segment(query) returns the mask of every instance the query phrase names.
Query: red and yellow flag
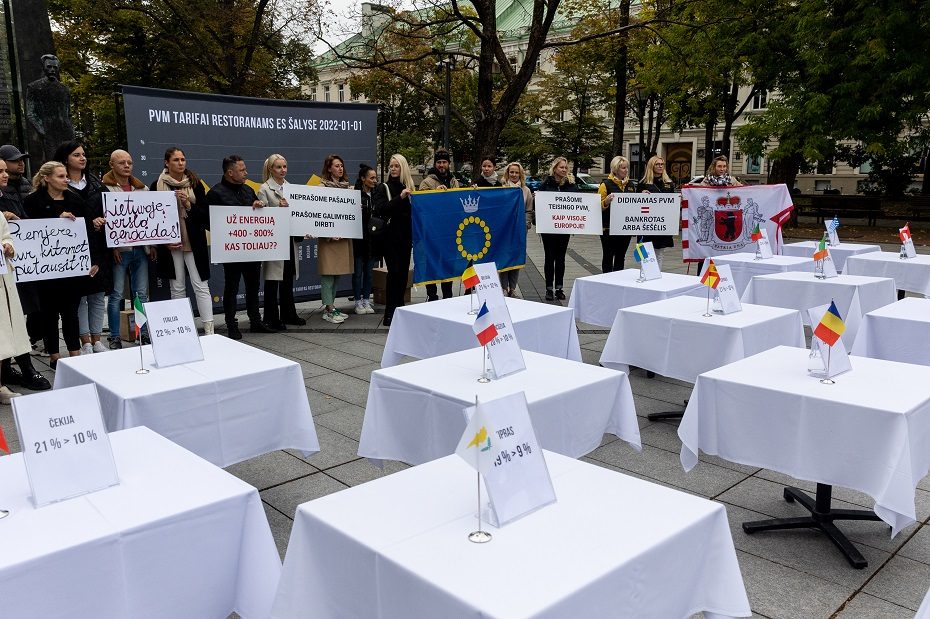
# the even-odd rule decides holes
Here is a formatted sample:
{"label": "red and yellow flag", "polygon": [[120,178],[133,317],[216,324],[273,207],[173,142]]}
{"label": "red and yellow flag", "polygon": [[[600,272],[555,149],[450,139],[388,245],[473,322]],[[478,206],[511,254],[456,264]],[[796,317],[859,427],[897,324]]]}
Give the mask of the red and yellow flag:
{"label": "red and yellow flag", "polygon": [[462,276],[462,284],[465,289],[470,289],[477,285],[477,284],[481,282],[473,265],[470,261]]}
{"label": "red and yellow flag", "polygon": [[708,267],[705,272],[700,281],[700,283],[713,289],[716,289],[720,281],[720,277],[713,259],[710,259]]}

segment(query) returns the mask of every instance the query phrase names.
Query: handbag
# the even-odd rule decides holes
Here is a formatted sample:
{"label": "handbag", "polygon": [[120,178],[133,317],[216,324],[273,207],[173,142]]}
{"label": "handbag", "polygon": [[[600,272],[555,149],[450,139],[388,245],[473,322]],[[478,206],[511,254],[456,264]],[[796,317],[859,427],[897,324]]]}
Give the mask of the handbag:
{"label": "handbag", "polygon": [[[371,236],[379,237],[390,223],[390,217],[386,217],[378,214],[372,213],[369,219],[368,230]],[[389,187],[385,184],[385,189],[387,194],[387,198],[390,203],[391,195]]]}

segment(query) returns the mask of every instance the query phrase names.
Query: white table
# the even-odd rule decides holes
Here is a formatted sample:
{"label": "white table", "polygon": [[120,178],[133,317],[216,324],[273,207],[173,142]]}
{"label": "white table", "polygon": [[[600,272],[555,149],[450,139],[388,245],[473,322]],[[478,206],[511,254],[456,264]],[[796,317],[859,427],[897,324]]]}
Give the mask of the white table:
{"label": "white table", "polygon": [[700,375],[677,433],[682,440],[681,463],[689,471],[697,462],[698,450],[741,464],[777,471],[802,479],[860,490],[875,499],[874,513],[891,526],[892,536],[915,521],[915,487],[930,469],[930,367],[852,356],[852,370],[834,378],[836,384],[826,386],[806,373],[808,350],[779,347]]}
{"label": "white table", "polygon": [[930,590],[923,600],[914,619],[926,619],[930,618]]}
{"label": "white table", "polygon": [[640,269],[626,269],[624,270],[579,278],[574,281],[568,307],[574,308],[577,319],[581,322],[607,328],[612,324],[619,309],[681,295],[700,289],[699,277],[674,273],[663,273],[660,279],[637,283]]}
{"label": "white table", "polygon": [[205,360],[161,369],[155,367],[150,346],[144,347],[143,357],[150,374],[134,374],[139,367],[139,350],[135,347],[99,354],[60,359],[55,378],[55,389],[90,383],[96,383],[107,428],[111,431],[144,425],[211,462],[223,467],[279,449],[294,448],[308,454],[320,451],[300,364],[218,335],[201,337]]}
{"label": "white table", "polygon": [[738,295],[742,295],[754,276],[790,271],[814,272],[814,262],[811,256],[806,258],[782,255],[776,255],[771,258],[755,260],[755,253],[741,252],[713,257],[714,262],[719,265],[730,265]]}
{"label": "white table", "polygon": [[862,317],[866,313],[895,302],[896,298],[895,284],[893,279],[844,274],[824,280],[817,279],[812,273],[787,272],[754,277],[742,296],[742,302],[770,306],[796,309],[800,311],[805,324],[810,323],[806,310],[835,302],[847,327],[842,338],[848,350],[855,340]]}
{"label": "white table", "polygon": [[901,259],[897,252],[886,252],[882,251],[864,254],[847,258],[846,272],[850,274],[875,276],[876,277],[889,277],[895,280],[896,288],[924,295],[930,297],[930,255],[918,254],[915,258]]}
{"label": "white table", "polygon": [[[404,356],[423,359],[477,347],[478,342],[472,329],[476,315],[469,315],[470,297],[466,295],[443,300],[400,307],[395,312],[382,357],[381,367],[390,367],[400,362]],[[581,352],[572,308],[508,298],[506,300],[518,342],[522,349],[581,362]]]}
{"label": "white table", "polygon": [[857,336],[851,350],[853,354],[872,358],[926,365],[930,365],[930,299],[908,297],[868,313],[864,316]]}
{"label": "white table", "polygon": [[742,311],[726,315],[719,314],[704,318],[706,299],[691,297],[678,297],[622,309],[618,312],[600,359],[601,365],[628,373],[629,364],[672,378],[693,382],[701,373],[780,345],[804,347],[806,343],[799,311],[778,308],[744,304]]}
{"label": "white table", "polygon": [[121,485],[36,509],[32,505],[22,454],[0,458],[0,506],[13,512],[0,523],[0,597],[3,617],[126,619],[162,619],[168,617],[225,617],[235,610],[245,619],[265,618],[269,615],[282,567],[257,490],[143,427],[110,434]]}
{"label": "white table", "polygon": [[494,537],[487,545],[469,543],[465,535],[475,529],[475,472],[457,456],[450,456],[299,505],[272,614],[275,619],[306,617],[425,617],[554,618],[577,617],[635,617],[639,619],[685,617],[704,610],[705,617],[749,616],[750,611],[723,505],[546,451],[546,459],[558,501],[500,529],[484,526]]}
{"label": "white table", "polygon": [[[876,252],[881,251],[881,246],[874,244],[862,244],[841,242],[838,246],[829,246],[830,255],[838,272],[843,272],[846,259],[850,256],[871,252]],[[812,259],[813,254],[819,244],[817,241],[802,241],[783,245],[781,253],[787,256],[804,257]]]}
{"label": "white table", "polygon": [[598,447],[605,433],[612,433],[640,449],[640,436],[629,379],[625,373],[527,351],[523,352],[527,369],[484,384],[477,383],[482,365],[482,348],[458,352],[372,372],[358,455],[376,460],[397,460],[416,465],[453,453],[466,425],[463,408],[474,404],[476,395],[483,400],[491,400],[524,390],[537,437],[544,448],[573,457],[580,457]]}

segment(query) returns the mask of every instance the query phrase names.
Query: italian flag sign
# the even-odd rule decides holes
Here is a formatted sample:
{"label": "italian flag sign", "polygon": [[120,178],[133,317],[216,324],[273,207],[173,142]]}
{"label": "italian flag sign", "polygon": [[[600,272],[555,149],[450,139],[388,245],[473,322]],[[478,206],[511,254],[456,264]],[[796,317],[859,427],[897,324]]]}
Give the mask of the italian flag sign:
{"label": "italian flag sign", "polygon": [[138,295],[136,295],[133,302],[135,329],[137,339],[141,338],[141,330],[147,321],[143,305]]}

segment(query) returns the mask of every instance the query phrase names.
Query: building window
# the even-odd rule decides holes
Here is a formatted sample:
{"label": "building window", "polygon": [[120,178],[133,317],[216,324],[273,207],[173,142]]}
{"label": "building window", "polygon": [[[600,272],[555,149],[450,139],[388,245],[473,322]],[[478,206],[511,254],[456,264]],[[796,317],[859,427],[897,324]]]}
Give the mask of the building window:
{"label": "building window", "polygon": [[309,93],[309,100],[313,101],[317,101],[317,89],[316,85],[313,85]]}
{"label": "building window", "polygon": [[873,171],[873,167],[871,159],[867,159],[859,166],[858,171],[861,174],[869,174]]}
{"label": "building window", "polygon": [[508,61],[513,71],[516,72],[518,71],[518,64],[517,57],[515,56],[510,56],[509,58],[508,56]]}
{"label": "building window", "polygon": [[760,90],[753,95],[752,108],[754,110],[758,110],[767,108],[767,90]]}
{"label": "building window", "polygon": [[560,110],[558,116],[558,121],[560,122],[564,122],[566,118],[566,114],[564,110]]}
{"label": "building window", "polygon": [[324,102],[330,102],[330,86],[326,84],[323,88],[324,98]]}
{"label": "building window", "polygon": [[339,84],[338,87],[338,101],[341,102],[345,102],[345,85],[343,84]]}
{"label": "building window", "polygon": [[762,157],[749,155],[746,159],[746,174],[760,174],[762,166]]}

